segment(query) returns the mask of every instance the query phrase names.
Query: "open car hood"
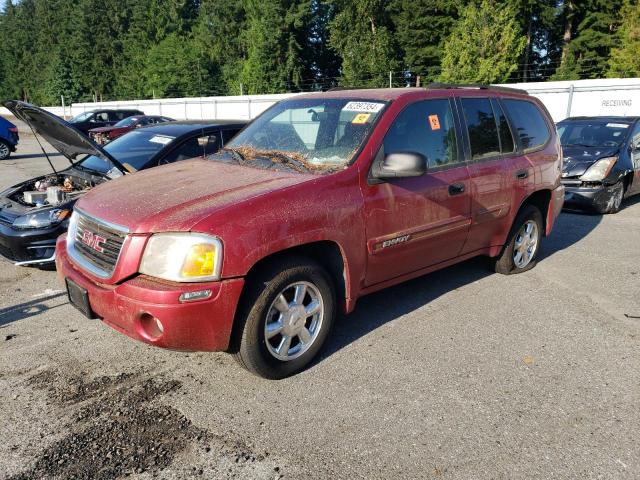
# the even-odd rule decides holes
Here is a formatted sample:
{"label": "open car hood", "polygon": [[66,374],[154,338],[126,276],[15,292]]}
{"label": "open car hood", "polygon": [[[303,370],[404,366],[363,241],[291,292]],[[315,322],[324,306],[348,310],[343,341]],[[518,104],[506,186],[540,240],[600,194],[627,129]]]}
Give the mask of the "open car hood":
{"label": "open car hood", "polygon": [[73,166],[78,156],[93,155],[101,159],[124,174],[128,171],[120,162],[65,120],[53,114],[35,106],[21,101],[12,100],[4,102],[4,106],[14,114],[17,118],[26,123],[38,134],[69,160]]}

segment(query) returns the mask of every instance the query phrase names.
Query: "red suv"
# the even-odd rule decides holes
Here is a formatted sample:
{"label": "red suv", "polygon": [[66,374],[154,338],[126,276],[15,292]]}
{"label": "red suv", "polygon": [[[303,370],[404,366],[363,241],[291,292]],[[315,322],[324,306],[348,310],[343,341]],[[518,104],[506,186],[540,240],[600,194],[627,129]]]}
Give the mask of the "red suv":
{"label": "red suv", "polygon": [[561,182],[561,151],[552,121],[539,101],[516,89],[440,86],[427,89],[344,90],[300,95],[277,103],[241,131],[219,154],[125,176],[88,192],[76,205],[67,236],[58,238],[57,270],[66,283],[71,303],[90,318],[99,318],[122,333],[152,345],[179,350],[231,352],[249,370],[266,378],[282,378],[301,370],[321,348],[338,313],[352,312],[359,297],[478,255],[491,256],[495,271],[506,274],[522,272],[534,266],[543,236],[548,235],[563,204],[564,192]]}

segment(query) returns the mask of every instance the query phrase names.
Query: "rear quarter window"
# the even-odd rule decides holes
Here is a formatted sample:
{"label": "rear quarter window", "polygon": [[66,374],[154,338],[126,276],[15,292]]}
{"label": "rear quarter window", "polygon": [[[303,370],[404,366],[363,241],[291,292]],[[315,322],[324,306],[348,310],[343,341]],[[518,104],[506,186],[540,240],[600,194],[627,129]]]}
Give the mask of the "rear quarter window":
{"label": "rear quarter window", "polygon": [[550,140],[550,132],[544,116],[537,106],[533,103],[525,100],[503,99],[502,102],[510,118],[514,132],[519,139],[523,149],[526,152],[535,150],[545,145]]}

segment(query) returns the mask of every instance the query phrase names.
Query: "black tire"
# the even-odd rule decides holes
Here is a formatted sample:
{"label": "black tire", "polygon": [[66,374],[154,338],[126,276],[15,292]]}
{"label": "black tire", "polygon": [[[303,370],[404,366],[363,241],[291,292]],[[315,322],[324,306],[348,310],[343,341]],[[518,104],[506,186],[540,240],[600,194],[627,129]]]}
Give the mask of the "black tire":
{"label": "black tire", "polygon": [[[539,253],[543,234],[543,222],[542,215],[539,209],[532,205],[526,205],[519,213],[514,222],[508,237],[507,242],[499,255],[492,260],[492,267],[495,272],[507,275],[521,273],[530,270],[536,265],[538,253]],[[527,264],[523,266],[518,266],[514,258],[514,252],[516,248],[516,242],[520,237],[521,229],[530,222],[534,222],[536,226],[537,240],[535,250]]]}
{"label": "black tire", "polygon": [[[335,289],[331,278],[323,267],[316,262],[305,257],[290,257],[268,265],[257,274],[246,286],[236,319],[230,351],[241,366],[258,376],[269,379],[280,379],[293,375],[307,366],[321,349],[330,331],[336,315],[336,298]],[[275,309],[276,299],[282,292],[286,298],[295,282],[303,282],[309,285],[305,299],[311,299],[313,295],[320,296],[320,304],[324,307],[321,315],[308,317],[298,316],[297,325],[307,324],[321,317],[316,331],[307,348],[302,341],[302,337],[292,335],[279,334],[268,340],[266,333],[267,316],[274,313],[280,315]],[[301,353],[297,357],[286,360],[276,358],[277,351],[275,344],[289,336],[293,337],[290,349],[295,349],[299,343]],[[311,331],[312,322],[306,331]],[[295,299],[290,303],[295,305]]]}
{"label": "black tire", "polygon": [[620,211],[624,197],[625,191],[625,185],[623,180],[620,180],[614,185],[610,189],[611,194],[607,204],[597,208],[598,213],[605,214],[614,214]]}
{"label": "black tire", "polygon": [[10,157],[11,153],[11,147],[5,141],[1,140],[0,141],[0,160],[4,160]]}

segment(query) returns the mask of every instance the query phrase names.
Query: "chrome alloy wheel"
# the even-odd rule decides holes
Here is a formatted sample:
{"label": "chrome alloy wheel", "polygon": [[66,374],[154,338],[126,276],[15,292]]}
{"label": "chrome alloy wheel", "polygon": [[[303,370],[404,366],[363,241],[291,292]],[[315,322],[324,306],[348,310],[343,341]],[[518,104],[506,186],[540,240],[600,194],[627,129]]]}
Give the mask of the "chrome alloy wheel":
{"label": "chrome alloy wheel", "polygon": [[317,338],[322,326],[324,314],[324,304],[319,289],[310,282],[300,281],[289,285],[280,292],[272,303],[267,313],[264,332],[267,349],[272,356],[281,361],[289,361],[299,357],[308,350]]}
{"label": "chrome alloy wheel", "polygon": [[539,242],[539,230],[536,222],[532,220],[528,220],[521,228],[518,232],[515,238],[515,242],[513,252],[513,258],[515,266],[520,269],[525,268],[532,260],[537,250]]}

